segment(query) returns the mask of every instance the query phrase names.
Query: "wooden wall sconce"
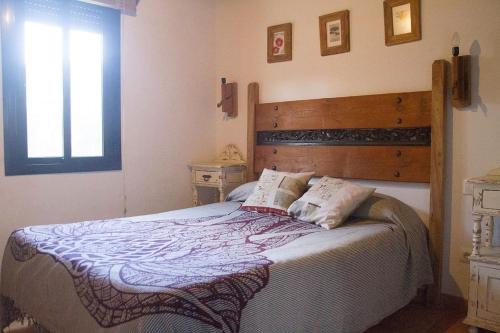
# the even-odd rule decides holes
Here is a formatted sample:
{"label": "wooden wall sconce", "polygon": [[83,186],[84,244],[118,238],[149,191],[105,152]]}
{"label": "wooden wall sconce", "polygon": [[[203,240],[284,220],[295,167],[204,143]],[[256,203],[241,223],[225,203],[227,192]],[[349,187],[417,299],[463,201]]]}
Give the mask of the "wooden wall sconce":
{"label": "wooden wall sconce", "polygon": [[452,51],[453,56],[452,61],[452,105],[457,108],[464,108],[471,105],[471,56],[469,55],[459,56],[459,47],[458,34],[454,39]]}
{"label": "wooden wall sconce", "polygon": [[217,105],[218,108],[222,108],[222,112],[226,114],[227,117],[231,117],[233,118],[237,116],[237,107],[238,103],[237,92],[237,83],[227,83],[225,78],[221,78],[221,101]]}

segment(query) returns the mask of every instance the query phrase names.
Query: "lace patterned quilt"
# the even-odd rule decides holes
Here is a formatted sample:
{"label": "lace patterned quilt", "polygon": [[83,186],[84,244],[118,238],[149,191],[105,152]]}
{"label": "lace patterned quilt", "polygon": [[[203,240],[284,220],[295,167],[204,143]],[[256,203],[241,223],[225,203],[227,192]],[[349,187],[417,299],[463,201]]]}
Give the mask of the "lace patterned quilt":
{"label": "lace patterned quilt", "polygon": [[261,253],[282,246],[304,235],[317,232],[322,228],[285,217],[238,211],[230,215],[199,218],[140,221],[123,219],[30,227],[18,230],[11,235],[9,244],[13,259],[22,262],[30,261],[39,254],[51,256],[58,264],[63,265],[72,278],[75,290],[82,304],[101,327],[113,327],[146,315],[170,313],[193,318],[226,332],[238,332],[243,308],[269,281],[269,267],[273,262]]}

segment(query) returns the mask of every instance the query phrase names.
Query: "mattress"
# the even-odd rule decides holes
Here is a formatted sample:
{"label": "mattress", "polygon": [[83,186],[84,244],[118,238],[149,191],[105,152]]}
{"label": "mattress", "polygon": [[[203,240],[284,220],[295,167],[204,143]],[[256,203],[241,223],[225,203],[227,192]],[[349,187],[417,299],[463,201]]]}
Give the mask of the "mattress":
{"label": "mattress", "polygon": [[32,318],[41,330],[52,332],[88,333],[157,332],[362,332],[407,304],[416,294],[418,288],[433,281],[427,246],[425,226],[413,210],[395,199],[373,197],[349,221],[335,230],[326,230],[314,225],[286,217],[242,211],[240,202],[228,202],[146,216],[58,225],[27,227],[13,231],[4,254],[0,295],[2,299],[0,312],[2,328],[18,318]]}

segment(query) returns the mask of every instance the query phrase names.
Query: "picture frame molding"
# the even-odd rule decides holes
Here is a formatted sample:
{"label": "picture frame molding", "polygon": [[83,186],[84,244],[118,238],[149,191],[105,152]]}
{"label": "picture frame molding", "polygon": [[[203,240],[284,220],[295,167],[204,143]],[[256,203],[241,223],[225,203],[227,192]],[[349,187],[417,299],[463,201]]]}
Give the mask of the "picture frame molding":
{"label": "picture frame molding", "polygon": [[[285,24],[276,25],[268,27],[267,32],[267,63],[273,63],[289,61],[293,60],[293,28],[292,23],[283,23]],[[274,33],[284,31],[285,54],[281,55],[273,55],[274,37]]]}
{"label": "picture frame molding", "polygon": [[[349,10],[344,10],[329,14],[323,15],[319,17],[320,42],[321,54],[322,56],[326,56],[349,52],[350,52],[350,14]],[[341,20],[341,38],[342,44],[338,46],[328,47],[327,38],[328,37],[326,25],[327,23],[336,20]]]}
{"label": "picture frame molding", "polygon": [[[421,0],[384,0],[384,16],[385,38],[385,42],[386,46],[391,46],[406,43],[422,40],[421,23]],[[393,16],[392,8],[406,4],[410,4],[411,16],[411,32],[409,33],[398,35],[394,35]]]}

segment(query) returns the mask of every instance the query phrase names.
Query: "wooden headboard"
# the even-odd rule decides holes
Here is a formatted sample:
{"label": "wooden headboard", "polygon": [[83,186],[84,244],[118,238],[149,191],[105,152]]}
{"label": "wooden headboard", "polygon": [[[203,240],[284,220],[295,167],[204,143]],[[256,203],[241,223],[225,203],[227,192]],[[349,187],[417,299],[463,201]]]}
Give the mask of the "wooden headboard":
{"label": "wooden headboard", "polygon": [[247,156],[249,181],[254,180],[264,168],[292,172],[315,171],[317,176],[325,175],[343,178],[420,183],[429,183],[431,199],[429,230],[430,247],[433,264],[435,283],[429,294],[431,301],[439,302],[442,262],[442,240],[444,212],[444,132],[447,84],[446,79],[447,61],[438,59],[432,65],[432,91],[395,93],[387,94],[266,103],[259,103],[259,84],[251,83],[248,88],[248,139]]}

